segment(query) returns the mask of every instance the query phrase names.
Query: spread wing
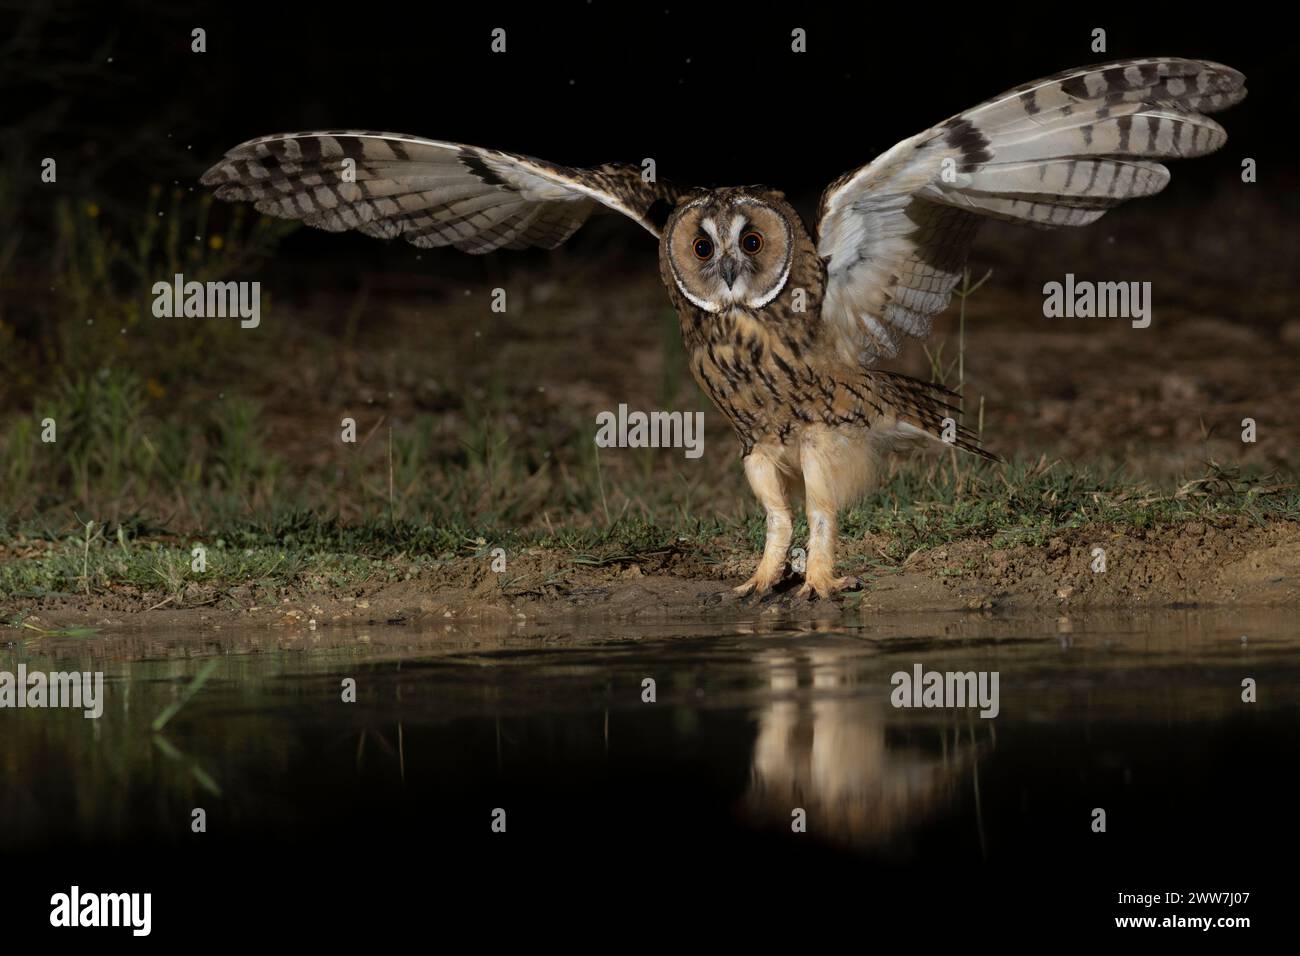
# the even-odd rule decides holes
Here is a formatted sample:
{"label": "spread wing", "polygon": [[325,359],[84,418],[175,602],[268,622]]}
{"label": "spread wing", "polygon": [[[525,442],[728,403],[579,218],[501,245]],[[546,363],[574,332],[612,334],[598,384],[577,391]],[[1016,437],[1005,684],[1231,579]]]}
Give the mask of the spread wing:
{"label": "spread wing", "polygon": [[1246,96],[1243,74],[1213,62],[1160,58],[1116,62],[1067,71],[1011,90],[893,147],[868,165],[844,175],[828,187],[821,200],[817,230],[819,255],[828,259],[828,284],[821,314],[842,355],[865,363],[898,354],[905,336],[923,338],[930,333],[932,317],[947,307],[976,227],[985,216],[1047,228],[1086,225],[1126,199],[1158,193],[1168,183],[1169,171],[1155,159],[1199,156],[1216,150],[1227,140],[1223,128],[1203,115],[1234,105]]}
{"label": "spread wing", "polygon": [[418,247],[452,246],[477,255],[500,248],[557,247],[595,211],[615,211],[632,218],[658,238],[660,227],[683,190],[666,183],[646,183],[637,166],[609,164],[591,169],[570,168],[511,153],[390,133],[341,131],[280,134],[253,139],[233,148],[200,179],[222,199],[251,201],[266,215],[296,219],[330,231],[356,230],[380,238],[402,237]]}

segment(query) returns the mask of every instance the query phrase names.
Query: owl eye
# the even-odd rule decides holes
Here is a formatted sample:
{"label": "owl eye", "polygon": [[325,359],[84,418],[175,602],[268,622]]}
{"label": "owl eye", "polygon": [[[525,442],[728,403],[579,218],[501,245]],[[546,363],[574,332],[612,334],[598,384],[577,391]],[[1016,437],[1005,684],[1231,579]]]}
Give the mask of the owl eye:
{"label": "owl eye", "polygon": [[744,235],[741,240],[741,247],[748,255],[755,255],[763,248],[763,239],[761,235],[755,231],[751,231]]}
{"label": "owl eye", "polygon": [[693,251],[696,257],[701,260],[707,260],[713,255],[713,246],[709,239],[700,238],[695,241],[693,247]]}

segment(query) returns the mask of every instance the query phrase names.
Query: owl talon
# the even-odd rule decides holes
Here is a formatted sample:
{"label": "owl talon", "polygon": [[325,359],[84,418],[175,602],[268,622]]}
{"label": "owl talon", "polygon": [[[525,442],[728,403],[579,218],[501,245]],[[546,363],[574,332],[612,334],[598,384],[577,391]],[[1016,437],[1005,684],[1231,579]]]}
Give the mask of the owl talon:
{"label": "owl talon", "polygon": [[750,597],[757,599],[770,595],[774,588],[781,580],[782,574],[772,575],[760,572],[756,573],[743,584],[732,589],[731,593],[738,598]]}
{"label": "owl talon", "polygon": [[758,598],[771,591],[771,586],[770,584],[765,587],[760,586],[755,578],[752,578],[740,586],[731,589],[731,593],[736,599],[753,598]]}
{"label": "owl talon", "polygon": [[796,597],[803,600],[831,599],[841,591],[854,591],[862,589],[865,585],[861,579],[853,576],[847,576],[836,579],[830,578],[819,578],[806,581],[796,593]]}

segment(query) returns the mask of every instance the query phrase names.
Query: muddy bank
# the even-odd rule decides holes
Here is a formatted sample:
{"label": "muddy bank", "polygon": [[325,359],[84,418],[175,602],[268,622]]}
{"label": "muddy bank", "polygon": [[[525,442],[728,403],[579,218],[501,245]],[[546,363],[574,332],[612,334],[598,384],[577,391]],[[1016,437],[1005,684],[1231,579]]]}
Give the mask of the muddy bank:
{"label": "muddy bank", "polygon": [[[1095,529],[1064,534],[1044,544],[992,548],[985,539],[960,540],[913,556],[895,566],[845,559],[840,567],[863,577],[866,588],[831,601],[807,602],[794,597],[800,576],[793,574],[768,598],[735,600],[728,591],[748,575],[753,558],[739,555],[709,564],[697,549],[664,551],[608,559],[601,565],[575,564],[570,554],[538,550],[510,556],[508,573],[497,573],[482,558],[455,558],[400,583],[321,590],[281,588],[273,596],[247,587],[210,588],[192,583],[178,598],[124,589],[105,594],[52,595],[30,602],[5,601],[0,607],[3,619],[42,629],[87,626],[115,628],[266,626],[309,630],[375,624],[478,622],[515,628],[574,618],[651,622],[729,621],[767,616],[804,620],[862,614],[962,611],[1068,613],[1072,610],[1180,606],[1300,606],[1300,525],[1289,521],[1254,527],[1241,520],[1227,527],[1195,523],[1153,530]],[[874,541],[857,542],[859,554],[872,554]]]}

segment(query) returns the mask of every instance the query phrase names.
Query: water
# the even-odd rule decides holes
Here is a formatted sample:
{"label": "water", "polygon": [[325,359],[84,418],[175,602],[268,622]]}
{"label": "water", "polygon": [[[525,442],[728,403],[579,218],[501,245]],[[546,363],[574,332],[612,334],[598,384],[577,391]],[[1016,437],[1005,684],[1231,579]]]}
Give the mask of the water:
{"label": "water", "polygon": [[[1291,613],[1188,611],[1036,621],[953,615],[802,627],[774,622],[681,630],[582,623],[529,632],[400,627],[308,632],[230,631],[39,638],[0,650],[0,669],[103,670],[106,686],[102,719],[57,710],[0,710],[0,840],[7,928],[47,924],[50,894],[69,888],[152,891],[155,935],[240,938],[248,918],[306,939],[333,940],[441,918],[522,931],[506,915],[593,921],[621,917],[646,928],[725,918],[727,939],[849,919],[950,930],[978,924],[1003,935],[1045,925],[1071,934],[1114,929],[1113,917],[1166,911],[1117,903],[1118,893],[1245,891],[1253,898],[1230,912],[1266,924],[1294,884],[1277,873],[1300,846],[1294,785],[1300,712],[1300,648]],[[997,671],[1000,713],[987,721],[971,709],[900,709],[890,705],[891,675],[918,665],[937,671]],[[158,735],[149,725],[209,659],[220,662],[209,680]],[[1170,914],[1228,916],[1226,907],[1181,905]],[[1257,703],[1242,703],[1242,678],[1257,680]],[[341,701],[343,679],[356,679],[356,703]],[[206,810],[206,833],[191,832],[194,808]],[[1094,809],[1106,810],[1106,833],[1092,832]],[[804,810],[808,832],[791,832],[794,810]],[[491,832],[495,809],[504,809],[506,833]],[[655,681],[656,701],[643,701],[645,679]]]}

